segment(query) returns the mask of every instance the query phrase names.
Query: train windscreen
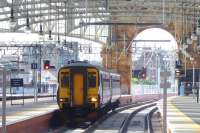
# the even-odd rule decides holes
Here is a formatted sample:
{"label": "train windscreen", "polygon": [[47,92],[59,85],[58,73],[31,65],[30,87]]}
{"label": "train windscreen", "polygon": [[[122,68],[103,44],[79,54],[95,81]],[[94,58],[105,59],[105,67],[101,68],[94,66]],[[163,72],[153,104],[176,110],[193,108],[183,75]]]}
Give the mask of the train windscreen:
{"label": "train windscreen", "polygon": [[89,72],[88,75],[88,87],[91,88],[95,88],[96,86],[96,73],[94,72]]}
{"label": "train windscreen", "polygon": [[69,88],[70,79],[69,74],[68,72],[62,72],[61,75],[62,73],[61,80],[61,87],[65,88]]}

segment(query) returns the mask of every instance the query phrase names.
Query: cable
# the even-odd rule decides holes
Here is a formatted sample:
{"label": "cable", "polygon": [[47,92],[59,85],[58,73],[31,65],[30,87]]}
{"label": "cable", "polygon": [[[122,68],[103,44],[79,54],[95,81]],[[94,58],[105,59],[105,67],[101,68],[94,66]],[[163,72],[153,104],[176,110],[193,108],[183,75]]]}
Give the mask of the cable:
{"label": "cable", "polygon": [[57,42],[58,41],[59,44],[60,42],[60,32],[59,34],[60,30],[59,28],[60,18],[60,10],[59,3],[60,5],[60,0],[58,0],[57,5],[58,11],[58,15],[57,22],[58,20],[57,24],[58,36],[57,40],[58,38]]}

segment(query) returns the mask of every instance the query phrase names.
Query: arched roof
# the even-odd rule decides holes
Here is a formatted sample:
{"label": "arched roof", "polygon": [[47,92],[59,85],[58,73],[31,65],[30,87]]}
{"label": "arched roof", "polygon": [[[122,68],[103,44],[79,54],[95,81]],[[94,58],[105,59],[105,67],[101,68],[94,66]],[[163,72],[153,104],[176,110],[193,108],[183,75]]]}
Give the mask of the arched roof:
{"label": "arched roof", "polygon": [[17,23],[14,30],[19,31],[24,29],[26,25],[26,19],[28,16],[31,26],[32,32],[38,32],[40,27],[39,25],[42,24],[44,32],[48,33],[49,30],[52,30],[52,34],[56,34],[58,33],[72,36],[78,36],[82,33],[91,34],[89,30],[88,25],[93,25],[95,28],[95,38],[98,33],[98,37],[106,35],[102,31],[107,25],[115,23],[139,25],[158,25],[164,22],[168,22],[175,21],[191,24],[196,23],[200,9],[200,2],[196,0],[0,0],[0,31],[4,32],[10,30],[8,22],[10,21],[11,7],[13,7],[14,17]]}

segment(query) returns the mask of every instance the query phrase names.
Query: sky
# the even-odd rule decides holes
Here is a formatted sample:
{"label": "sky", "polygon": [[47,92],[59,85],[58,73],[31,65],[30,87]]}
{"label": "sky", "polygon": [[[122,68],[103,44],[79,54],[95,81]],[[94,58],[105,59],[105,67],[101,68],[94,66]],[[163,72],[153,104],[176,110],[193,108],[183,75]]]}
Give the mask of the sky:
{"label": "sky", "polygon": [[[151,29],[147,29],[141,32],[134,38],[135,42],[133,42],[133,47],[136,47],[136,49],[134,49],[133,58],[133,60],[138,60],[140,57],[142,53],[142,49],[144,48],[159,49],[169,51],[175,51],[179,48],[176,46],[178,46],[176,41],[174,37],[167,31],[159,28],[149,28]],[[137,40],[157,40],[157,42],[137,42]],[[160,42],[158,41],[168,40],[165,42]]]}
{"label": "sky", "polygon": [[136,45],[140,47],[153,47],[160,48],[164,50],[173,50],[177,49],[177,44],[175,39],[170,33],[165,30],[158,28],[149,28],[151,29],[147,29],[139,33],[134,40],[168,40],[171,42],[137,42]]}

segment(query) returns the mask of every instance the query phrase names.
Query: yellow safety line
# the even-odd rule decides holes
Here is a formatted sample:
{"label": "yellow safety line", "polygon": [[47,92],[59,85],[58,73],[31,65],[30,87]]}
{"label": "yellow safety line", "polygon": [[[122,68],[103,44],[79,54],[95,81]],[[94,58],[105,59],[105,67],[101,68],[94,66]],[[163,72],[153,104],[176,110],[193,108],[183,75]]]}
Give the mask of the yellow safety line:
{"label": "yellow safety line", "polygon": [[[200,125],[194,122],[191,118],[186,115],[172,103],[172,99],[169,99],[168,104],[171,105],[167,107],[169,107],[168,109],[168,113],[173,113],[169,110],[174,110],[172,111],[177,113],[175,114],[178,114],[179,117],[175,118],[167,116],[170,118],[168,118],[168,122],[170,125],[169,124],[171,131],[172,129],[172,133],[174,133],[174,130],[184,131],[185,130],[191,130],[192,133],[196,132],[199,133],[200,133]],[[173,121],[172,118],[177,120],[177,119],[181,120],[182,123],[181,124],[179,123],[175,124],[177,123],[170,124],[170,121]],[[185,122],[187,123],[184,123]]]}

